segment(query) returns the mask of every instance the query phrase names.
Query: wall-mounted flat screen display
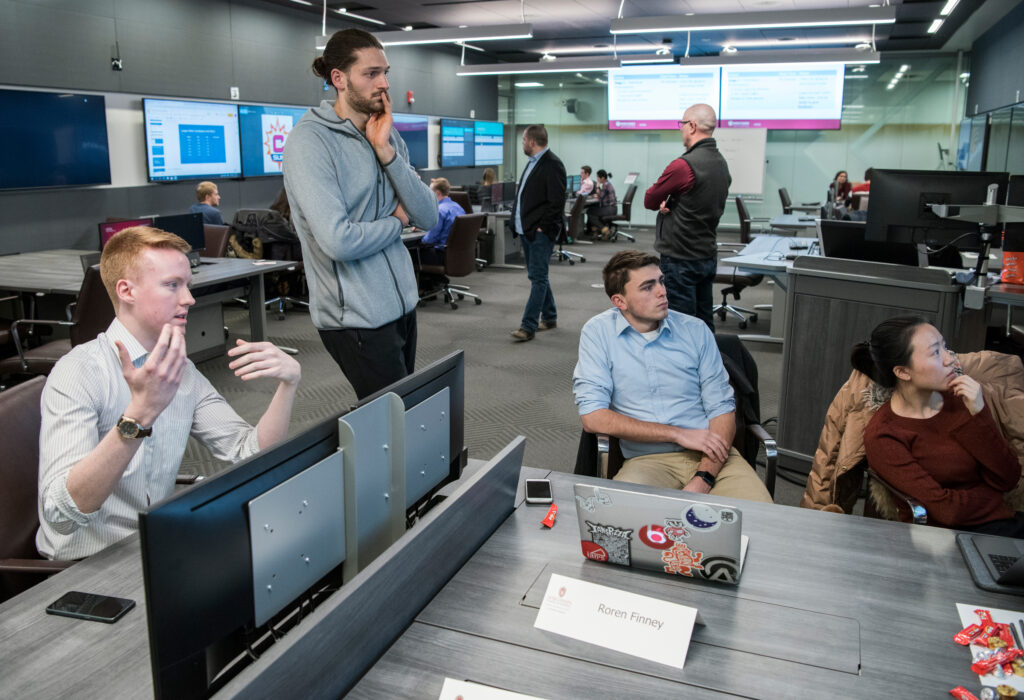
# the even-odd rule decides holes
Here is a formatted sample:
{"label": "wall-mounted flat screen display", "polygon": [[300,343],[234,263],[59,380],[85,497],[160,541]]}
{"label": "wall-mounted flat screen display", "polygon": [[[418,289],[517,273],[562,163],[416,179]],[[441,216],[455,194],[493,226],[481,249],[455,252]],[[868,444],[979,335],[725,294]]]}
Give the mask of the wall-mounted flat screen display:
{"label": "wall-mounted flat screen display", "polygon": [[503,124],[499,122],[477,121],[474,127],[474,136],[475,142],[474,149],[476,166],[502,165],[503,161]]}
{"label": "wall-mounted flat screen display", "polygon": [[98,95],[12,90],[0,90],[0,110],[4,124],[4,144],[0,151],[0,189],[59,187],[106,184],[111,182],[104,97]]}
{"label": "wall-mounted flat screen display", "polygon": [[475,131],[474,122],[470,120],[450,119],[441,119],[441,167],[473,167],[475,163]]}
{"label": "wall-mounted flat screen display", "polygon": [[150,226],[154,223],[152,218],[142,218],[136,219],[98,223],[100,239],[100,248],[102,249],[109,240],[116,234],[125,229],[140,226]]}
{"label": "wall-mounted flat screen display", "polygon": [[686,67],[675,65],[660,65],[656,66],[633,66],[610,70],[608,74],[608,129],[637,130],[678,129],[678,123],[687,107],[699,103],[709,104],[717,110],[719,99],[720,68],[716,66],[706,67]]}
{"label": "wall-mounted flat screen display", "polygon": [[808,129],[820,130],[840,129],[845,67],[843,63],[822,63],[780,64],[722,66],[720,108],[718,112],[719,126],[730,128]]}
{"label": "wall-mounted flat screen display", "polygon": [[307,108],[270,105],[237,105],[240,135],[243,177],[254,177],[281,174],[284,146],[291,129],[308,110]]}
{"label": "wall-mounted flat screen display", "polygon": [[422,169],[428,167],[428,118],[423,116],[395,113],[393,114],[394,126],[408,147],[410,164],[416,169]]}
{"label": "wall-mounted flat screen display", "polygon": [[149,180],[153,182],[237,177],[241,175],[241,164],[238,113],[238,105],[226,103],[195,102],[145,98],[143,102],[144,123]]}

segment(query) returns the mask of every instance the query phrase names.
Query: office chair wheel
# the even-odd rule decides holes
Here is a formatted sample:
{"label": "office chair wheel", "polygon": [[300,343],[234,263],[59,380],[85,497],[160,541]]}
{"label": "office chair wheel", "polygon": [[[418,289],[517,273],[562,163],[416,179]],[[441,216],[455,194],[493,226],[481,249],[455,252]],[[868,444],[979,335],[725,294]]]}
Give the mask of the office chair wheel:
{"label": "office chair wheel", "polygon": [[570,265],[575,265],[575,261],[571,259],[568,260]]}
{"label": "office chair wheel", "polygon": [[450,304],[450,308],[454,310],[455,310],[458,308],[458,304],[456,302],[452,301]]}
{"label": "office chair wheel", "polygon": [[285,320],[286,317],[284,313],[281,313],[277,314],[277,318],[280,322],[281,321]]}
{"label": "office chair wheel", "polygon": [[758,315],[757,314],[754,314],[750,315],[749,320],[752,323],[757,323],[758,319]]}
{"label": "office chair wheel", "polygon": [[459,301],[464,300],[465,296],[464,295],[460,293],[456,295]]}
{"label": "office chair wheel", "polygon": [[743,321],[739,322],[738,327],[741,331],[747,328],[747,323],[746,321]]}
{"label": "office chair wheel", "polygon": [[720,321],[724,322],[726,318],[726,314],[725,311],[720,311],[716,313]]}
{"label": "office chair wheel", "polygon": [[482,299],[478,298],[476,298],[474,299],[475,305],[481,305],[482,303]]}

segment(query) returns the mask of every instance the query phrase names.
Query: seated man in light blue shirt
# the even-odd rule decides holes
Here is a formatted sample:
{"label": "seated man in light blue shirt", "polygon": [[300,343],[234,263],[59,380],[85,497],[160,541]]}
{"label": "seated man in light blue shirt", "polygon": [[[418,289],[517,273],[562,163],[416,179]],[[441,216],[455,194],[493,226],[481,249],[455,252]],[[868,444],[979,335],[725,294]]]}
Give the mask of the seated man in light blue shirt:
{"label": "seated man in light blue shirt", "polygon": [[463,215],[467,213],[461,206],[449,197],[450,189],[450,182],[444,177],[431,180],[430,188],[438,202],[438,222],[424,236],[421,242],[420,259],[423,264],[444,265],[444,253],[451,230],[457,216]]}
{"label": "seated man in light blue shirt", "polygon": [[700,319],[669,310],[664,279],[657,256],[627,249],[614,255],[603,271],[605,289],[615,307],[588,320],[581,332],[578,363],[574,372],[574,395],[585,431],[618,436],[626,462],[614,479],[623,481],[745,499],[771,502],[771,497],[753,469],[731,446],[735,431],[734,398],[713,334]]}

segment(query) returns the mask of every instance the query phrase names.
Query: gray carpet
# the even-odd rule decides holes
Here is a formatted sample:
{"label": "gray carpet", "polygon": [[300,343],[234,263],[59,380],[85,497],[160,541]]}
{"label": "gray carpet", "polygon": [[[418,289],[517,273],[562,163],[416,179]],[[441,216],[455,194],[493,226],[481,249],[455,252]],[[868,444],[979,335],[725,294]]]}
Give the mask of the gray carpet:
{"label": "gray carpet", "polygon": [[[529,286],[525,271],[489,268],[461,280],[484,299],[479,307],[466,298],[455,311],[436,300],[418,309],[418,368],[460,348],[466,352],[466,444],[472,458],[486,459],[497,453],[513,437],[521,433],[527,437],[525,464],[572,472],[581,428],[572,396],[571,379],[576,360],[579,331],[586,320],[610,306],[601,286],[601,268],[616,251],[628,248],[652,250],[653,232],[636,229],[636,244],[621,238],[616,242],[579,243],[566,247],[585,255],[586,263],[552,263],[550,277],[559,314],[557,329],[539,333],[532,342],[515,343],[508,334],[518,327]],[[297,348],[304,372],[290,428],[294,434],[354,403],[354,392],[324,349],[305,309],[289,309],[283,321],[268,312],[268,337],[277,344]],[[226,357],[200,363],[199,368],[245,419],[256,422],[275,389],[272,381],[241,382],[228,370]],[[750,347],[759,367],[762,418],[776,416],[782,354]],[[181,470],[211,475],[225,468],[194,442],[188,449]],[[248,334],[247,310],[228,307],[224,312],[231,342]],[[766,282],[743,293],[742,306],[771,302],[772,287]],[[796,506],[804,487],[779,482],[775,501]],[[746,332],[767,333],[771,313],[765,313]],[[735,319],[716,324],[719,331],[738,332]],[[774,434],[774,423],[765,425]]]}

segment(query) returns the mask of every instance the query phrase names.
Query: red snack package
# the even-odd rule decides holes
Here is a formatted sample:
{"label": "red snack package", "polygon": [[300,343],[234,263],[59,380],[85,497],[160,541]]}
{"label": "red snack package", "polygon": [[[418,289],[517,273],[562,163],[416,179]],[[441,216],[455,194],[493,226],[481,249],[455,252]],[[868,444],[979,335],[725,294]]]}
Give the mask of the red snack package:
{"label": "red snack package", "polygon": [[973,612],[977,615],[982,626],[987,625],[994,624],[991,615],[990,611],[986,609],[975,609]]}
{"label": "red snack package", "polygon": [[985,625],[982,630],[977,636],[973,638],[971,643],[977,645],[988,648],[988,639],[993,636],[997,636],[998,628],[996,624],[991,623]]}
{"label": "red snack package", "polygon": [[963,645],[969,645],[974,638],[982,631],[982,625],[978,624],[973,624],[958,632],[953,638],[956,643]]}
{"label": "red snack package", "polygon": [[554,524],[558,509],[557,504],[552,504],[549,509],[545,517],[542,521],[542,523],[545,527],[552,528]]}
{"label": "red snack package", "polygon": [[950,691],[951,695],[958,700],[979,700],[976,696],[961,686],[958,686]]}
{"label": "red snack package", "polygon": [[998,636],[1005,642],[1007,647],[1016,647],[1013,637],[1009,624],[1003,623],[996,623],[998,627]]}
{"label": "red snack package", "polygon": [[978,660],[971,665],[971,671],[980,675],[986,675],[996,668],[1010,662],[1014,659],[1024,655],[1024,651],[1017,649],[1003,649],[987,658]]}

